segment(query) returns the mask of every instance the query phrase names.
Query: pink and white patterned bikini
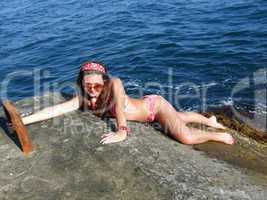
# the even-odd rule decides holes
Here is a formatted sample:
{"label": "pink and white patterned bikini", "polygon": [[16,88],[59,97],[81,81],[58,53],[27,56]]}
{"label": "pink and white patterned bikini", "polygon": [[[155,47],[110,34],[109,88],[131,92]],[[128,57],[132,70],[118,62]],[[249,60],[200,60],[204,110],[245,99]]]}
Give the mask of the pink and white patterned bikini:
{"label": "pink and white patterned bikini", "polygon": [[[149,113],[149,114],[147,118],[147,122],[153,122],[155,120],[156,110],[155,112],[156,101],[157,95],[147,95],[142,97],[146,102],[148,107]],[[112,117],[116,117],[116,115],[115,104],[112,104],[111,99],[111,97],[110,97],[107,104],[109,108],[110,113]],[[126,97],[125,104],[125,111],[127,111],[128,107],[128,101]]]}
{"label": "pink and white patterned bikini", "polygon": [[147,103],[149,112],[149,114],[147,118],[148,123],[149,122],[153,122],[155,120],[156,112],[155,110],[156,102],[157,95],[147,95],[143,97]]}

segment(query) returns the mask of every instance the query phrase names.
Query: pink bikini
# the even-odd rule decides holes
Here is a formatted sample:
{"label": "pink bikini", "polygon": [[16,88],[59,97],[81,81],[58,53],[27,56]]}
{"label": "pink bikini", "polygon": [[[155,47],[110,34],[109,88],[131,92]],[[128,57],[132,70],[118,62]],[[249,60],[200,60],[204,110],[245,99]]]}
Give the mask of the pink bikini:
{"label": "pink bikini", "polygon": [[[149,114],[147,118],[147,122],[153,122],[155,119],[155,114],[156,116],[155,110],[155,106],[157,95],[147,95],[143,97],[142,97],[146,102],[148,106]],[[116,115],[115,104],[112,104],[112,98],[110,97],[107,104],[109,108],[108,108],[112,117],[116,117]],[[125,111],[127,110],[128,102],[128,101],[126,98],[125,105]]]}
{"label": "pink bikini", "polygon": [[156,113],[155,108],[157,95],[147,95],[143,97],[147,103],[149,111],[149,116],[148,114],[147,121],[149,122],[153,122],[155,119]]}

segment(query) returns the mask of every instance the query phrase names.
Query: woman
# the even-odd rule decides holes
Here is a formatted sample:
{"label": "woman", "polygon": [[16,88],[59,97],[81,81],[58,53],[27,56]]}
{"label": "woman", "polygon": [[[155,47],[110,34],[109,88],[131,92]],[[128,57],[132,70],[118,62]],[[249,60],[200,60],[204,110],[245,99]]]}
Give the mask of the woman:
{"label": "woman", "polygon": [[122,82],[119,78],[110,79],[107,74],[107,70],[103,65],[92,62],[87,62],[81,66],[77,82],[78,86],[80,87],[81,93],[72,99],[64,103],[46,108],[32,115],[22,118],[23,123],[26,125],[35,122],[47,119],[72,111],[79,109],[90,109],[98,116],[108,115],[116,118],[117,127],[117,131],[106,134],[103,135],[100,143],[104,144],[117,142],[125,140],[130,131],[127,125],[127,120],[143,122],[149,122],[158,121],[164,129],[168,131],[173,138],[185,144],[197,144],[212,140],[222,142],[228,144],[234,144],[234,139],[230,134],[223,132],[211,132],[187,127],[186,124],[191,122],[200,123],[216,128],[223,129],[225,128],[217,122],[215,116],[208,118],[196,113],[190,112],[177,112],[173,106],[161,96],[157,95],[149,95],[139,99],[132,98],[126,95]]}

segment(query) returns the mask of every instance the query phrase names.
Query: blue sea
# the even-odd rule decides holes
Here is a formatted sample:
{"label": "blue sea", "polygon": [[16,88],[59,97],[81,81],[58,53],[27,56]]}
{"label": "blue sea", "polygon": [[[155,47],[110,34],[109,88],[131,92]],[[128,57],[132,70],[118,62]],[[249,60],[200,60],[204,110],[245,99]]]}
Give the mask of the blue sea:
{"label": "blue sea", "polygon": [[111,76],[122,78],[128,95],[135,97],[153,93],[162,95],[171,102],[177,110],[190,111],[206,111],[210,107],[232,106],[241,108],[249,113],[262,113],[266,118],[267,30],[267,0],[181,0],[175,1],[169,0],[155,1],[135,0],[101,0],[97,1],[55,0],[42,1],[38,0],[1,0],[0,5],[0,67],[1,99],[10,99],[14,101],[42,94],[47,91],[75,93],[72,83],[75,82],[80,65],[87,60],[99,61],[107,66]]}

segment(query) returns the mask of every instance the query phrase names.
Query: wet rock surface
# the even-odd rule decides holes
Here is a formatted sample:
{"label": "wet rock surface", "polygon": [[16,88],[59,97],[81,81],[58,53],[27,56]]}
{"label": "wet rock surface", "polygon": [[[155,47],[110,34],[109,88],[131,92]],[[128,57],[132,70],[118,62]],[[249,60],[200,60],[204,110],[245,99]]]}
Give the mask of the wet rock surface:
{"label": "wet rock surface", "polygon": [[[0,148],[0,199],[73,199],[187,199],[265,199],[267,194],[267,172],[253,169],[266,167],[266,150],[265,145],[242,135],[235,131],[231,131],[237,141],[236,145],[230,146],[213,142],[192,146],[180,144],[163,134],[152,126],[140,123],[128,122],[133,134],[125,141],[118,143],[106,145],[99,144],[102,134],[111,131],[116,121],[109,119],[102,120],[87,112],[75,111],[56,118],[27,126],[35,147],[35,152],[26,159],[15,143],[13,133],[7,134],[3,111],[1,111]],[[59,95],[48,94],[40,98],[28,99],[17,102],[17,107],[22,113],[39,109],[38,102],[42,102],[43,107],[65,100]],[[239,163],[250,154],[256,158],[255,167],[249,167]]]}
{"label": "wet rock surface", "polygon": [[[232,132],[236,140],[237,145],[232,146],[224,145],[218,145],[214,142],[210,142],[198,145],[194,145],[195,149],[207,152],[209,156],[210,156],[224,160],[232,164],[239,166],[243,168],[252,169],[253,171],[262,173],[267,175],[267,133],[261,130],[257,130],[250,126],[246,123],[241,122],[233,113],[229,106],[219,108],[215,109],[207,113],[201,113],[208,117],[215,115],[220,123],[221,123],[228,128],[226,131]],[[243,113],[243,115],[247,115],[247,113]]]}

